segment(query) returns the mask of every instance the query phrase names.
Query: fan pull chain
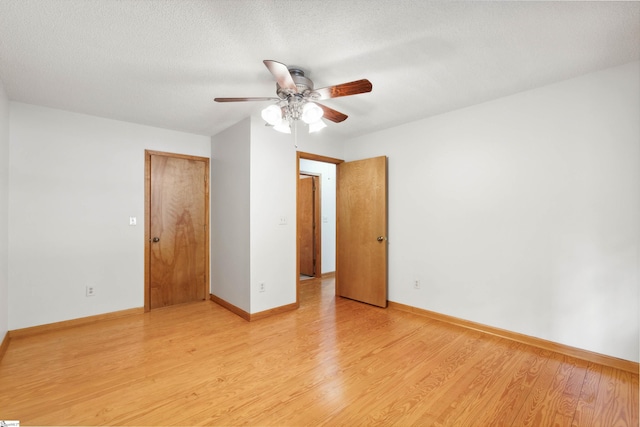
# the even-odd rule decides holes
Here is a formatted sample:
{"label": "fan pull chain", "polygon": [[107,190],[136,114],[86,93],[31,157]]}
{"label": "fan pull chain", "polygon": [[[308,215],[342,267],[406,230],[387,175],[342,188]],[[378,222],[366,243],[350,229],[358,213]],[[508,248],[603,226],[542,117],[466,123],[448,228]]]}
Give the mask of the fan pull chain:
{"label": "fan pull chain", "polygon": [[296,150],[298,147],[298,131],[297,133],[298,127],[297,120],[294,120],[293,123],[293,127],[294,143]]}

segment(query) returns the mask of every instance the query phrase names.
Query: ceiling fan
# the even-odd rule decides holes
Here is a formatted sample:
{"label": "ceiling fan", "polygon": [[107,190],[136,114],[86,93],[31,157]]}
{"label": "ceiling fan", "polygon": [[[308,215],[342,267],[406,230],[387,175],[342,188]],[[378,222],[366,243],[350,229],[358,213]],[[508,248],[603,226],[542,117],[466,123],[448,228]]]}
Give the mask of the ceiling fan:
{"label": "ceiling fan", "polygon": [[304,75],[304,71],[295,67],[288,67],[284,64],[273,60],[263,60],[264,63],[276,80],[276,97],[226,98],[213,98],[217,102],[273,101],[277,101],[261,111],[263,119],[276,130],[287,133],[291,132],[290,124],[296,120],[301,120],[308,124],[310,133],[327,126],[320,119],[324,118],[333,122],[338,123],[347,119],[347,115],[319,103],[322,100],[371,92],[373,86],[369,80],[364,79],[338,85],[315,89],[312,81]]}

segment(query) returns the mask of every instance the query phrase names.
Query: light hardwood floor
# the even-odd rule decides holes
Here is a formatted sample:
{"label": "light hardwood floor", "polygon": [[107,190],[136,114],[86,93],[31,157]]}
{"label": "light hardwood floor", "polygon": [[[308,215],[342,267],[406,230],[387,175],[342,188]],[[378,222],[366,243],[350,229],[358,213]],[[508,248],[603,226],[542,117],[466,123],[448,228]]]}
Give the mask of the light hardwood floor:
{"label": "light hardwood floor", "polygon": [[22,425],[315,425],[530,426],[638,426],[638,375],[582,361],[397,310],[377,308],[334,296],[333,279],[313,279],[301,284],[301,309],[249,323],[210,301],[160,309],[147,313],[12,340],[0,366],[0,419],[20,420]]}

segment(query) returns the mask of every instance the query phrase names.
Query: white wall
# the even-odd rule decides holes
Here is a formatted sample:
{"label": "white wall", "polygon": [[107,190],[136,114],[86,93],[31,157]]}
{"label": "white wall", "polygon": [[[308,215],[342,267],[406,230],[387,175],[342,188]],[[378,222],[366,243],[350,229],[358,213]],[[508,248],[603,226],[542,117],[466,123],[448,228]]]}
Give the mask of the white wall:
{"label": "white wall", "polygon": [[297,151],[319,155],[339,159],[343,159],[345,154],[345,139],[334,132],[342,124],[338,123],[334,123],[324,120],[328,123],[327,127],[316,133],[308,134],[304,125],[300,125],[301,130],[298,134],[297,143]]}
{"label": "white wall", "polygon": [[251,135],[250,118],[247,119],[212,137],[211,160],[211,242],[211,293],[247,312],[251,311],[250,276],[250,161]]}
{"label": "white wall", "polygon": [[8,330],[8,236],[9,169],[9,139],[10,135],[9,122],[9,101],[4,89],[2,81],[0,81],[0,342],[5,336]]}
{"label": "white wall", "polygon": [[[144,286],[144,150],[148,149],[209,157],[211,145],[209,137],[183,133],[11,102],[10,124],[9,259],[9,330],[143,306]],[[96,286],[95,297],[85,297],[86,285]],[[138,226],[128,226],[129,215],[138,217]]]}
{"label": "white wall", "polygon": [[[633,361],[639,361],[639,311],[640,171],[640,63],[635,62],[366,136],[347,142],[347,160],[387,154],[389,158],[389,300]],[[421,290],[412,289],[413,279],[421,280]]]}
{"label": "white wall", "polygon": [[335,164],[304,159],[300,159],[300,172],[309,172],[321,175],[320,187],[321,191],[321,260],[321,273],[323,274],[335,271],[336,241],[336,166]]}
{"label": "white wall", "polygon": [[[251,189],[250,193],[251,219],[251,312],[255,313],[296,302],[296,255],[295,251],[296,231],[296,150],[291,136],[280,133],[264,125],[264,120],[253,117],[251,129]],[[260,282],[265,284],[265,292],[259,292]],[[281,218],[286,219],[286,224],[281,224]]]}

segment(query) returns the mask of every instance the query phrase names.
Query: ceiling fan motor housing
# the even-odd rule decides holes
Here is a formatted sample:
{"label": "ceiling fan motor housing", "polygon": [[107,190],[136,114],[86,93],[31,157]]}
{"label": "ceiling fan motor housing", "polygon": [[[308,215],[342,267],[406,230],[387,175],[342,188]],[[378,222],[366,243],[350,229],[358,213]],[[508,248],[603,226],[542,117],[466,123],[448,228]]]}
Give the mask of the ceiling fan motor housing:
{"label": "ceiling fan motor housing", "polygon": [[[306,77],[303,70],[296,68],[289,68],[289,71],[298,91],[298,94],[304,96],[308,95],[314,88],[312,80]],[[277,90],[277,95],[283,99],[287,99],[291,95],[295,95],[289,90],[281,88],[276,82]]]}

